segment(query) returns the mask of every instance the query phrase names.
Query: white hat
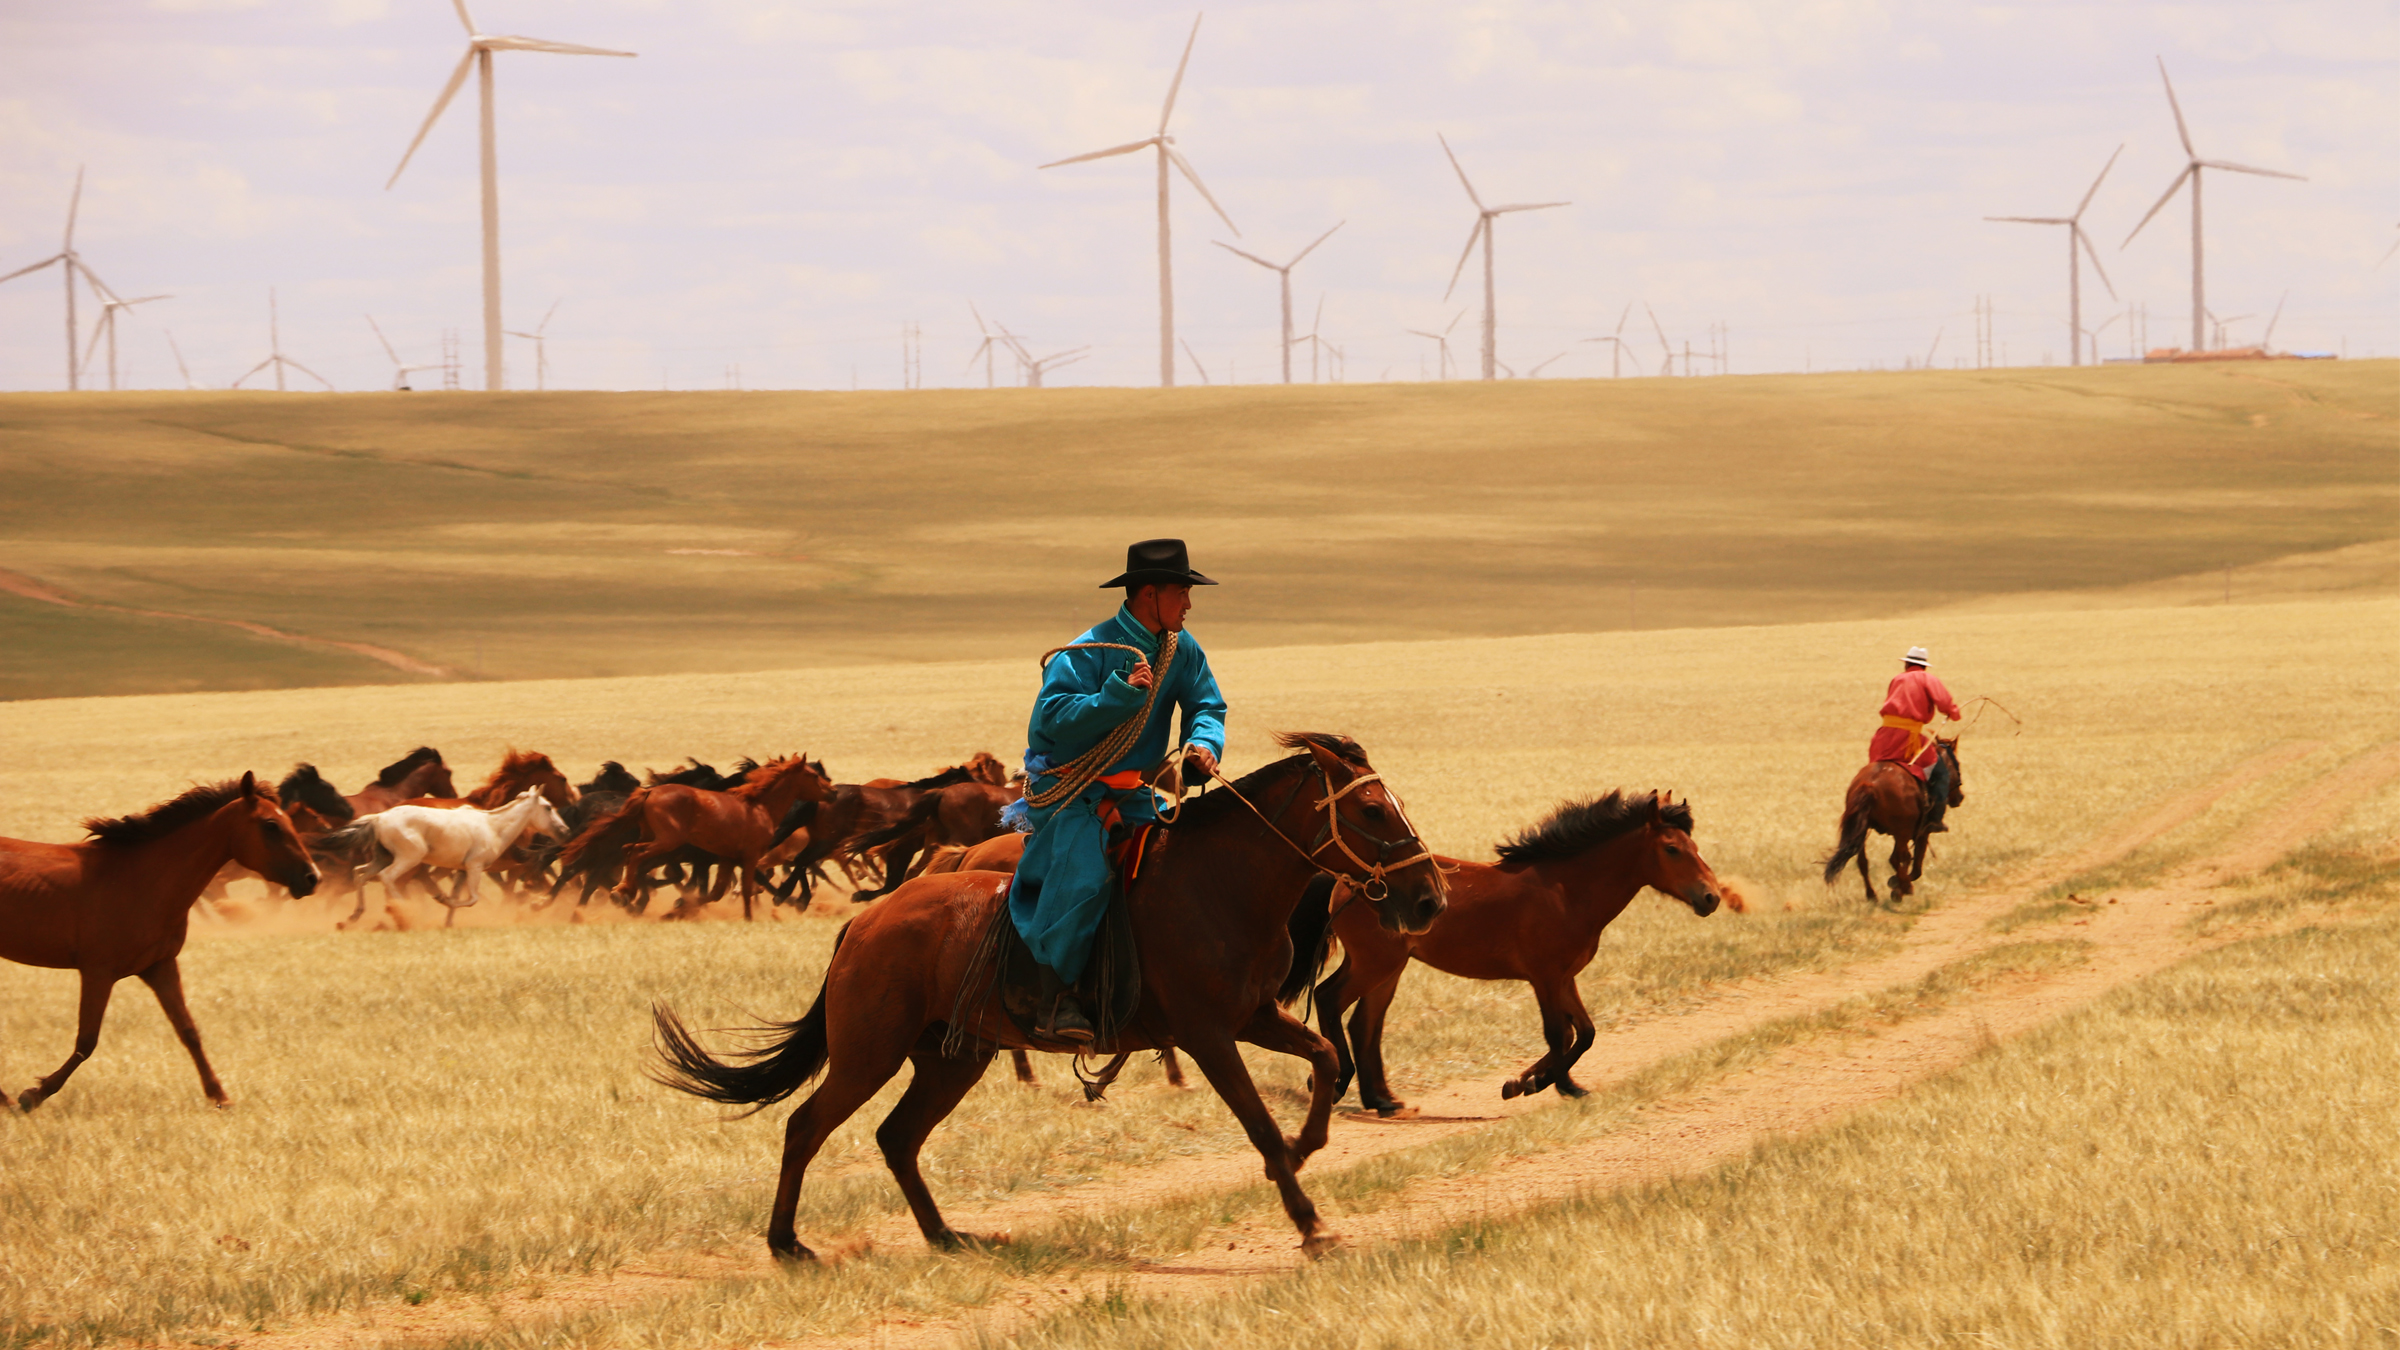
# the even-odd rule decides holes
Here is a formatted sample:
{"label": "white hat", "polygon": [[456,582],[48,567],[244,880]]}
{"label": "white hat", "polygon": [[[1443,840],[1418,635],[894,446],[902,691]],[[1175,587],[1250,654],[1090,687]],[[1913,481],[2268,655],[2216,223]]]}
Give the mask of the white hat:
{"label": "white hat", "polygon": [[1905,655],[1904,660],[1906,664],[1923,667],[1929,665],[1929,654],[1923,646],[1912,646]]}

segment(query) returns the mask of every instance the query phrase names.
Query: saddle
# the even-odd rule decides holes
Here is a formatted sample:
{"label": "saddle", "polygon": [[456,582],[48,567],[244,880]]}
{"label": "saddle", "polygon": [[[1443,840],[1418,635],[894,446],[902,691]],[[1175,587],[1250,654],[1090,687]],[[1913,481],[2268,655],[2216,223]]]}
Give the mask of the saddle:
{"label": "saddle", "polygon": [[1111,841],[1112,876],[1105,912],[1094,938],[1092,954],[1072,991],[1094,1023],[1095,1041],[1088,1047],[1038,1037],[1038,965],[1011,918],[1003,891],[962,981],[943,1044],[944,1054],[957,1057],[978,1039],[970,1030],[994,1004],[1033,1048],[1062,1053],[1109,1053],[1113,1042],[1138,1009],[1141,992],[1140,959],[1126,899],[1158,826],[1142,825]]}

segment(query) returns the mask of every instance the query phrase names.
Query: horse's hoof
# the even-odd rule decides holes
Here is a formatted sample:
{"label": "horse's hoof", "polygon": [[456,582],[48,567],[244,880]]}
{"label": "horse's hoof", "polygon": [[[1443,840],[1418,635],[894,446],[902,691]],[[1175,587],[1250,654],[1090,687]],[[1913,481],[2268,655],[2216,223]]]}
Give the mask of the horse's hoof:
{"label": "horse's hoof", "polygon": [[1414,1119],[1419,1115],[1418,1109],[1399,1102],[1392,1102],[1376,1108],[1378,1117],[1386,1119]]}
{"label": "horse's hoof", "polygon": [[16,1107],[21,1113],[30,1114],[47,1098],[41,1088],[37,1087],[25,1091],[17,1100]]}
{"label": "horse's hoof", "polygon": [[1562,1096],[1570,1098],[1581,1098],[1588,1095],[1588,1091],[1569,1079],[1562,1077],[1555,1085],[1556,1091]]}
{"label": "horse's hoof", "polygon": [[1343,1240],[1337,1233],[1322,1230],[1302,1240],[1300,1246],[1301,1251],[1312,1260],[1318,1260],[1344,1245]]}
{"label": "horse's hoof", "polygon": [[770,1241],[770,1253],[779,1264],[791,1265],[814,1264],[818,1259],[817,1254],[796,1240],[786,1245]]}
{"label": "horse's hoof", "polygon": [[1525,1086],[1521,1080],[1512,1079],[1504,1082],[1501,1087],[1501,1094],[1504,1099],[1513,1099],[1521,1095],[1526,1091]]}
{"label": "horse's hoof", "polygon": [[973,1234],[949,1230],[934,1245],[945,1251],[985,1251],[1010,1245],[1011,1237],[1008,1233],[988,1234]]}

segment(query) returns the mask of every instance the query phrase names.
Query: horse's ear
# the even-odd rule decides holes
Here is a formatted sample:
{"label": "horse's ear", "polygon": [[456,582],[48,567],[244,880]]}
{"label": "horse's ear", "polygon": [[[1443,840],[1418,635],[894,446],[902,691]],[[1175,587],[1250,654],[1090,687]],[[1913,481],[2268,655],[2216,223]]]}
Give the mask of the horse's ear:
{"label": "horse's ear", "polygon": [[254,771],[246,771],[240,783],[242,795],[246,798],[254,798],[257,793],[256,777]]}

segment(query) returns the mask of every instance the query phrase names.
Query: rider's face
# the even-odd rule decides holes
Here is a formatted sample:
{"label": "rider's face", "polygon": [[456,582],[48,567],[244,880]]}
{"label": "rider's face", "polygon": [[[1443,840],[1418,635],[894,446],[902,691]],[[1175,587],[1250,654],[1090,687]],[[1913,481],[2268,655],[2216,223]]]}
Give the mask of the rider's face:
{"label": "rider's face", "polygon": [[1131,608],[1136,618],[1154,626],[1158,632],[1180,632],[1191,605],[1191,587],[1187,585],[1146,586],[1137,592]]}

